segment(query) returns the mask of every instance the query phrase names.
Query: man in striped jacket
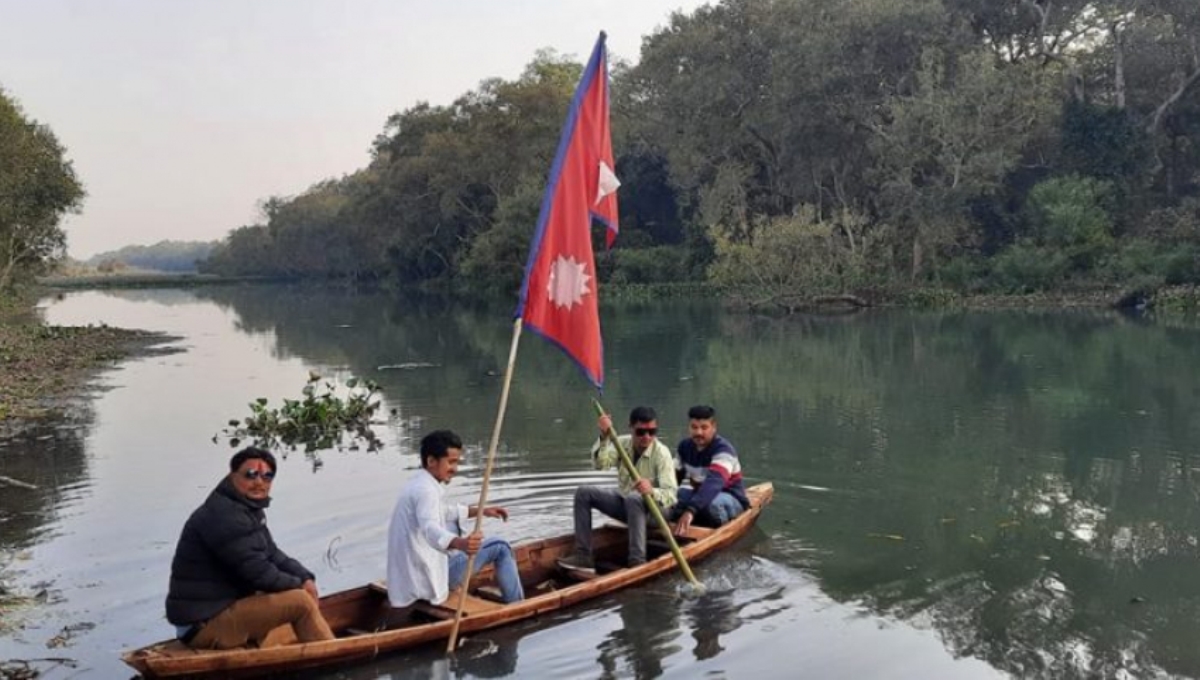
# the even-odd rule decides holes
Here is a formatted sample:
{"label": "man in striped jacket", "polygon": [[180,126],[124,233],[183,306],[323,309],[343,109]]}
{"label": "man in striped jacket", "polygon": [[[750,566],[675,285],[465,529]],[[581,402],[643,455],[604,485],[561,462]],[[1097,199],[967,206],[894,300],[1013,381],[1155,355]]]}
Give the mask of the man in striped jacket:
{"label": "man in striped jacket", "polygon": [[735,449],[729,441],[718,434],[715,409],[706,405],[696,405],[688,410],[690,437],[680,442],[677,449],[676,468],[680,483],[678,502],[671,511],[671,518],[676,521],[676,535],[684,536],[694,521],[699,526],[719,527],[737,516],[750,505],[743,480],[742,469]]}

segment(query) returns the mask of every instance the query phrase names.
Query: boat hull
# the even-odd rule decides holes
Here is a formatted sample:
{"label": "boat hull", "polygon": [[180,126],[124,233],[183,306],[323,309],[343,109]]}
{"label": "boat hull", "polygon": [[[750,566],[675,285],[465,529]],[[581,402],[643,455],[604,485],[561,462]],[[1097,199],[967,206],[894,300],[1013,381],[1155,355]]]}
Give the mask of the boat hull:
{"label": "boat hull", "polygon": [[[323,642],[279,644],[274,632],[262,647],[227,650],[193,650],[172,639],[123,654],[123,660],[145,677],[246,677],[343,664],[450,638],[453,608],[430,605],[417,610],[414,623],[378,630],[389,610],[385,589],[376,583],[324,596],[320,608],[338,638]],[[501,604],[476,596],[479,587],[493,586],[493,574],[487,568],[472,580],[473,595],[468,596],[459,630],[460,634],[479,632],[556,611],[678,570],[674,557],[657,541],[651,541],[651,559],[639,567],[622,568],[628,540],[623,526],[604,526],[594,532],[593,543],[599,574],[587,580],[575,581],[556,564],[558,559],[572,553],[574,540],[571,534],[519,544],[513,548],[528,597],[519,603]],[[769,482],[750,487],[751,508],[720,529],[695,528],[679,544],[688,562],[695,562],[735,542],[751,529],[773,495],[773,487]],[[290,636],[290,626],[278,630]],[[606,574],[604,565],[615,565]]]}

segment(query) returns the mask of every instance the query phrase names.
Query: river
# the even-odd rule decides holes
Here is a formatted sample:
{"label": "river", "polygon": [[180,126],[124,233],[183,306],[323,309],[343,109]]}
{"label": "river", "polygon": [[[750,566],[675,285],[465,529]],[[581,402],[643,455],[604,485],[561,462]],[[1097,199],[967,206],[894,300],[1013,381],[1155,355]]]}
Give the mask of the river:
{"label": "river", "polygon": [[[873,312],[844,316],[768,319],[725,313],[710,302],[607,305],[602,311],[608,379],[602,401],[619,417],[639,403],[657,408],[662,437],[672,444],[685,434],[688,405],[714,404],[720,431],[738,447],[749,481],[773,480],[776,494],[751,537],[696,569],[708,593],[688,598],[675,576],[518,626],[475,636],[453,659],[430,647],[312,676],[333,678],[550,677],[561,678],[748,677],[1003,678],[1200,676],[1200,471],[1194,451],[1200,430],[1200,333],[1194,325],[1095,312]],[[467,459],[451,490],[465,501],[477,494],[511,338],[511,307],[289,287],[233,286],[207,289],[78,292],[43,301],[45,319],[54,324],[102,323],[171,333],[182,352],[131,360],[98,378],[96,395],[84,415],[0,445],[0,473],[39,484],[39,491],[0,488],[0,540],[20,592],[39,595],[36,605],[6,614],[0,659],[70,658],[75,666],[39,662],[47,677],[129,677],[118,654],[172,634],[162,615],[170,558],[182,523],[224,473],[232,448],[216,434],[256,398],[297,398],[310,370],[337,382],[354,375],[378,381],[384,390],[383,450],[294,451],[282,461],[268,517],[278,543],[314,571],[324,593],[383,577],[386,525],[398,488],[417,468],[416,442],[429,429],[454,428],[468,444]],[[484,531],[516,541],[571,531],[570,498],[576,485],[611,479],[589,469],[593,390],[559,350],[529,334],[523,336],[490,499],[512,511],[510,522],[488,522]]]}

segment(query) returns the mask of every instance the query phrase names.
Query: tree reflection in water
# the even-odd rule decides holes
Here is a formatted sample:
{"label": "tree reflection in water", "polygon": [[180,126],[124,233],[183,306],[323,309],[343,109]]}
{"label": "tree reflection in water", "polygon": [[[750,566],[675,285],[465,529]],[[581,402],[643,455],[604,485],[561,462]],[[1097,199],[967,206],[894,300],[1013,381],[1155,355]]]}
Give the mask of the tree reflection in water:
{"label": "tree reflection in water", "polygon": [[64,421],[43,423],[26,431],[17,438],[0,441],[0,475],[38,487],[31,489],[0,482],[0,551],[12,551],[24,549],[37,542],[54,529],[56,515],[64,504],[86,489],[88,472],[83,443],[84,424]]}
{"label": "tree reflection in water", "polygon": [[623,597],[617,611],[622,625],[611,632],[599,645],[599,663],[603,671],[601,677],[606,679],[627,678],[657,678],[663,674],[663,658],[679,650],[678,640],[680,636],[678,624],[679,606],[672,593],[648,589],[637,596]]}
{"label": "tree reflection in water", "polygon": [[[777,498],[762,520],[775,540],[762,554],[811,575],[829,597],[937,631],[952,654],[978,658],[1021,677],[1099,677],[1200,673],[1200,585],[1195,566],[1200,560],[1200,462],[1194,452],[1200,439],[1199,332],[1187,323],[1153,323],[1099,312],[1007,313],[917,313],[888,311],[836,318],[763,319],[723,314],[713,306],[672,304],[606,308],[603,312],[611,404],[654,403],[668,430],[682,436],[681,414],[695,401],[714,400],[751,480],[772,479]],[[274,331],[277,353],[364,372],[385,364],[426,361],[439,370],[380,373],[388,399],[438,414],[453,413],[472,440],[486,440],[510,337],[505,313],[455,303],[318,293],[291,296],[234,290],[202,293],[236,310],[244,327]],[[530,470],[576,470],[581,463],[572,444],[595,426],[586,407],[568,408],[578,378],[558,354],[531,343],[523,350],[505,435],[520,446],[521,464]],[[631,601],[621,606],[627,629],[606,638],[601,649],[608,674],[655,674],[664,647],[681,643],[662,632],[676,630],[678,609]],[[695,617],[696,658],[718,653],[725,630]]]}

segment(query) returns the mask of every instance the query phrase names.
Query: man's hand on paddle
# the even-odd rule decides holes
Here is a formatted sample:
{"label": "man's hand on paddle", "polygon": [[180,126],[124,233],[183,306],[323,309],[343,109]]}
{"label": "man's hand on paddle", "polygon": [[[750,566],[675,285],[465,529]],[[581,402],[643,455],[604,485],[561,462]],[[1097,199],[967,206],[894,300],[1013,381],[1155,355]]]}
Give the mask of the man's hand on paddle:
{"label": "man's hand on paddle", "polygon": [[685,536],[690,528],[693,518],[693,514],[689,509],[681,515],[676,524],[673,534],[679,537]]}
{"label": "man's hand on paddle", "polygon": [[597,421],[601,439],[605,438],[612,429],[612,418],[607,414],[602,414]]}
{"label": "man's hand on paddle", "polygon": [[634,488],[636,491],[644,496],[652,493],[654,487],[648,479],[644,478],[640,478],[634,483]]}
{"label": "man's hand on paddle", "polygon": [[475,554],[480,550],[484,537],[482,532],[473,532],[467,536],[454,538],[451,542],[450,547],[461,551],[471,555]]}

